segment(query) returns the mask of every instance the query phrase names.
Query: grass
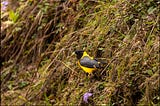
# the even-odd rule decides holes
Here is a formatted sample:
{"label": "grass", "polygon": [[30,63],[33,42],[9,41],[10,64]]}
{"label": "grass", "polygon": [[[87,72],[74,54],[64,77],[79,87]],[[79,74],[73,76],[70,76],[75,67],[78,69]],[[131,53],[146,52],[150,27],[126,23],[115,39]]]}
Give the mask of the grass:
{"label": "grass", "polygon": [[[158,92],[160,88],[159,83],[159,36],[159,2],[155,0],[146,1],[146,0],[139,1],[135,0],[93,1],[88,0],[86,1],[81,0],[79,1],[74,0],[61,2],[62,1],[52,1],[42,0],[38,2],[30,0],[31,1],[19,1],[20,7],[17,7],[16,11],[12,11],[10,6],[7,11],[2,12],[1,20],[2,24],[1,31],[1,91],[2,105],[52,105],[52,104],[57,105],[82,105],[82,95],[92,89],[93,93],[93,100],[95,104],[104,105],[160,105],[160,95]],[[104,69],[98,71],[100,78],[99,80],[90,78],[80,69],[76,63],[76,57],[72,53],[79,48],[87,51],[91,55],[107,62],[107,64]],[[15,23],[9,23],[10,19]]]}

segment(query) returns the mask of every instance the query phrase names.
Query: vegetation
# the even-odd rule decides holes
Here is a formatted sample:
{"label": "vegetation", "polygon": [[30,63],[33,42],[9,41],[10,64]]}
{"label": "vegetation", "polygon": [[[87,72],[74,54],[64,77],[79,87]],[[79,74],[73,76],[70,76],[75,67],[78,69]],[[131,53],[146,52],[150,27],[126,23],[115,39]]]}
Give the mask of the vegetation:
{"label": "vegetation", "polygon": [[[101,105],[160,105],[160,79],[159,75],[160,63],[159,53],[160,29],[160,22],[159,18],[160,4],[159,0],[63,0],[14,0],[8,4],[7,10],[3,11],[1,10],[1,87],[1,105],[65,105],[79,105],[83,102],[82,97],[87,91],[92,90],[93,94],[92,100],[94,104]],[[86,50],[91,55],[95,57],[107,62],[107,64],[102,70],[98,70],[100,79],[92,79],[85,74],[78,66],[76,63],[76,57],[71,54],[75,51],[81,49]],[[14,3],[17,3],[16,7],[13,8]]]}

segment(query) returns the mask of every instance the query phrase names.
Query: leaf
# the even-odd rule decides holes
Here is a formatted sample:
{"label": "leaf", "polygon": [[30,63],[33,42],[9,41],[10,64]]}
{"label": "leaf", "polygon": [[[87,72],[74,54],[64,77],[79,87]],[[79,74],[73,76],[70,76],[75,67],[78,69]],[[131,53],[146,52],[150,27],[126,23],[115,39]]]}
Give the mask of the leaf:
{"label": "leaf", "polygon": [[27,101],[26,98],[22,96],[18,96],[19,98],[25,101]]}
{"label": "leaf", "polygon": [[18,13],[13,11],[14,10],[10,10],[9,13],[9,19],[15,23],[15,21],[16,23],[19,16],[19,14]]}
{"label": "leaf", "polygon": [[7,86],[11,91],[12,87],[12,84],[10,84]]}
{"label": "leaf", "polygon": [[147,10],[148,14],[152,14],[157,8],[154,8],[153,6],[151,7]]}
{"label": "leaf", "polygon": [[20,27],[16,27],[15,30],[17,32],[23,29]]}
{"label": "leaf", "polygon": [[151,75],[149,76],[153,75],[153,74],[152,70],[146,70],[147,74]]}
{"label": "leaf", "polygon": [[98,48],[98,50],[104,50],[104,48]]}
{"label": "leaf", "polygon": [[26,81],[23,81],[19,83],[19,87],[21,88],[25,87],[30,83]]}
{"label": "leaf", "polygon": [[134,71],[129,71],[129,75],[131,76],[136,74],[135,73]]}
{"label": "leaf", "polygon": [[11,21],[5,21],[4,24],[7,25],[12,25],[14,23]]}

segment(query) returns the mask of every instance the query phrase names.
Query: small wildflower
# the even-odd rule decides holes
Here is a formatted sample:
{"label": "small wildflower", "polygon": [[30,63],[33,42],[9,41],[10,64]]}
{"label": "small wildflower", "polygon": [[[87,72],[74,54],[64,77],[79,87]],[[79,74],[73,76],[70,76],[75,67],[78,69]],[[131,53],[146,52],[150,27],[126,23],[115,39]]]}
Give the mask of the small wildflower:
{"label": "small wildflower", "polygon": [[9,3],[7,2],[9,1],[2,1],[1,4],[2,11],[5,11]]}
{"label": "small wildflower", "polygon": [[92,96],[94,94],[87,92],[83,95],[83,101],[86,103],[88,103],[88,98]]}
{"label": "small wildflower", "polygon": [[4,6],[8,5],[8,1],[2,1],[2,5],[6,5]]}

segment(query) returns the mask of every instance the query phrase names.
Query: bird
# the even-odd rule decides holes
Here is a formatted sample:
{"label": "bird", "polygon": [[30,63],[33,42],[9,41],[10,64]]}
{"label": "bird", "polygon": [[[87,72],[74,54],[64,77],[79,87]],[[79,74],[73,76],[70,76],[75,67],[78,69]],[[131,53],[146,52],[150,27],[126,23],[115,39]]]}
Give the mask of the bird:
{"label": "bird", "polygon": [[101,62],[100,62],[96,59],[88,55],[86,51],[82,50],[76,50],[75,53],[78,60],[78,64],[86,73],[91,74],[93,73],[91,72],[95,72],[94,71],[101,68]]}

